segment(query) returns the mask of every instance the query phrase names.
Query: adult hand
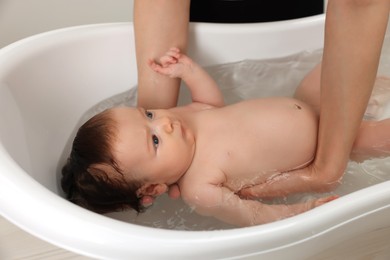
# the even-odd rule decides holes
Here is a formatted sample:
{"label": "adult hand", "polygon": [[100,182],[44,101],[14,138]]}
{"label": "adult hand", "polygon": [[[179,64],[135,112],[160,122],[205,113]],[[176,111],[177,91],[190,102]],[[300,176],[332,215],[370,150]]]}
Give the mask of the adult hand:
{"label": "adult hand", "polygon": [[[170,186],[168,190],[168,196],[172,199],[178,199],[180,196],[180,190],[177,184],[174,184]],[[154,202],[155,198],[151,196],[143,196],[141,199],[141,203],[144,207],[148,207],[152,205]]]}
{"label": "adult hand", "polygon": [[241,191],[242,196],[255,197],[268,197],[279,196],[299,192],[325,191],[334,187],[342,176],[345,169],[369,99],[375,79],[382,45],[390,10],[390,0],[374,0],[370,1],[360,0],[329,0],[326,17],[324,50],[321,75],[321,103],[318,140],[315,161],[309,166],[302,169],[280,174],[264,183],[245,189]]}
{"label": "adult hand", "polygon": [[266,182],[242,189],[239,193],[240,196],[247,199],[262,198],[267,198],[284,197],[291,194],[303,192],[326,192],[335,188],[340,183],[340,179],[344,173],[337,173],[333,170],[327,170],[323,167],[318,167],[316,163],[314,162],[307,167],[288,172],[278,174],[271,177]]}

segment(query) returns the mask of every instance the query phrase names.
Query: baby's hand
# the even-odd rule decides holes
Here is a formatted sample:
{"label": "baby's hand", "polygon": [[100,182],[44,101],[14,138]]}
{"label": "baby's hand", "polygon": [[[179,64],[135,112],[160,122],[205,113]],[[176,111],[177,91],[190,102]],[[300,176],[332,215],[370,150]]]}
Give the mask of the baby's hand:
{"label": "baby's hand", "polygon": [[181,53],[178,48],[173,47],[169,49],[167,53],[159,59],[159,63],[157,63],[153,60],[149,60],[149,66],[155,71],[166,76],[173,78],[182,78],[187,71],[191,66],[192,60],[185,55]]}
{"label": "baby's hand", "polygon": [[[168,196],[172,199],[176,199],[180,198],[180,190],[178,185],[176,184],[172,184],[174,185],[169,186],[168,192]],[[144,207],[149,207],[153,205],[155,198],[151,196],[143,196],[141,199],[141,205]]]}

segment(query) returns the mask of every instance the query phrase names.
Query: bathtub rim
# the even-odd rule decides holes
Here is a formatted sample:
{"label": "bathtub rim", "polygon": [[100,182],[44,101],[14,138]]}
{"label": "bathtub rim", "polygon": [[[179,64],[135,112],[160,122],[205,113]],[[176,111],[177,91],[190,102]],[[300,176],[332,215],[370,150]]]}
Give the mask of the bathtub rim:
{"label": "bathtub rim", "polygon": [[[115,258],[120,258],[132,252],[137,251],[141,257],[150,244],[155,245],[155,249],[159,251],[158,256],[162,259],[169,258],[170,250],[163,252],[167,248],[174,248],[181,257],[188,257],[188,250],[195,248],[200,254],[199,256],[212,254],[220,256],[222,248],[237,248],[233,252],[240,248],[236,241],[244,241],[245,246],[257,244],[257,250],[247,255],[267,254],[278,250],[300,244],[332,231],[350,222],[385,209],[390,209],[390,203],[383,198],[390,198],[390,185],[389,181],[366,188],[344,196],[331,203],[293,217],[264,225],[228,230],[202,231],[185,231],[158,229],[140,226],[105,217],[88,211],[77,206],[54,194],[42,186],[29,176],[25,176],[24,171],[15,164],[9,168],[20,172],[13,177],[19,181],[23,181],[23,185],[17,186],[21,192],[26,188],[34,192],[35,196],[22,196],[7,205],[1,200],[0,207],[1,215],[24,230],[45,241],[74,252],[91,257],[105,257],[112,258],[113,250],[119,253]],[[19,211],[14,209],[14,203],[22,205],[28,201],[27,205],[36,206],[53,219],[60,218],[65,215],[70,223],[77,223],[71,228],[65,224],[66,228],[51,228],[63,223],[42,223],[39,218],[30,219],[27,215],[21,216]],[[77,240],[73,241],[74,237],[66,236],[58,237],[58,232],[62,229],[67,231],[72,228],[74,232],[94,232],[83,239],[84,245]],[[137,246],[131,249],[115,248],[112,244],[113,240],[119,245],[125,241],[131,241],[138,240]],[[92,253],[91,246],[95,251],[98,244],[109,245],[112,249],[104,252]],[[60,206],[62,212],[53,212],[52,204]],[[287,237],[274,230],[280,230],[284,233],[295,234],[295,237]],[[0,198],[6,196],[10,190],[2,189],[0,193]],[[98,238],[99,233],[107,236],[104,240]],[[12,189],[15,183],[11,180],[8,187]],[[0,173],[3,169],[3,160],[0,160]],[[0,174],[0,182],[8,181]],[[232,253],[227,255],[223,253],[223,257],[232,257]],[[317,222],[317,218],[322,219],[321,226]],[[332,241],[328,246],[334,245],[338,241]],[[340,209],[337,214],[333,213],[336,208]],[[180,245],[180,254],[175,246]],[[36,209],[28,206],[27,211]],[[224,246],[219,245],[223,240]],[[240,253],[235,257],[244,255]],[[152,258],[157,256],[152,254]]]}
{"label": "bathtub rim", "polygon": [[[238,234],[237,229],[218,231],[187,231],[165,230],[139,226],[110,219],[111,224],[118,229],[129,230],[137,230],[145,236],[144,240],[156,244],[161,244],[167,248],[171,248],[173,244],[181,244],[183,249],[181,256],[185,256],[188,245],[197,244],[199,251],[212,250],[213,246],[220,249],[220,245],[215,245],[218,239],[226,242],[231,241],[230,247],[237,247],[234,242],[239,238],[246,238],[262,236],[273,236],[272,240],[279,242],[279,246],[259,251],[263,252],[277,250],[282,247],[287,247],[313,237],[314,235],[302,237],[304,235],[312,233],[313,229],[304,231],[300,240],[294,241],[290,238],[283,242],[278,235],[272,234],[275,229],[291,230],[292,234],[296,231],[303,232],[296,227],[302,226],[302,221],[306,226],[314,225],[313,220],[307,219],[307,215],[328,216],[328,220],[323,225],[321,232],[330,232],[334,227],[334,216],[330,215],[332,207],[338,207],[345,211],[356,212],[356,208],[362,208],[361,204],[357,205],[357,199],[361,200],[360,196],[365,196],[364,208],[373,212],[379,209],[373,208],[368,198],[377,198],[390,197],[390,182],[375,185],[378,189],[374,190],[370,187],[345,196],[332,203],[294,217],[265,225],[240,229]],[[73,221],[79,222],[81,219],[84,225],[74,229],[76,231],[82,230],[91,225],[86,220],[94,220],[94,228],[98,222],[104,224],[108,218],[85,210],[71,204],[45,188],[23,170],[9,155],[0,142],[0,173],[12,171],[12,175],[0,174],[0,186],[4,186],[0,190],[0,211],[3,216],[21,228],[44,240],[56,245],[81,254],[96,257],[103,256],[93,254],[89,251],[91,246],[100,244],[101,240],[97,239],[91,234],[83,249],[80,249],[79,241],[75,242],[69,241],[72,237],[66,237],[59,241],[56,229],[51,229],[38,219],[29,219],[28,215],[16,216],[20,212],[12,205],[16,202],[11,203],[5,198],[17,189],[23,196],[17,199],[16,204],[21,205],[29,200],[36,203],[28,203],[28,206],[39,205],[44,210],[48,210],[48,214],[58,218],[58,213],[52,212],[53,207],[48,205],[47,201],[43,202],[44,199],[49,199],[51,203],[57,204],[66,209],[66,215]],[[26,45],[37,40],[70,30],[83,30],[87,28],[105,26],[115,26],[112,24],[95,24],[65,28],[33,36],[0,49],[0,57],[6,56],[9,52]],[[37,197],[31,196],[25,192],[27,187],[34,187]],[[157,232],[163,237],[151,239],[145,235],[153,235]],[[120,238],[139,239],[139,234],[135,237],[127,235]],[[33,223],[39,225],[42,230],[29,226]],[[269,243],[261,239],[255,239],[257,243]],[[389,203],[383,205],[384,209],[390,207]],[[116,25],[128,25],[128,23],[116,23]],[[16,183],[24,183],[20,186],[12,185]],[[117,240],[119,244],[120,240],[112,236],[112,240]],[[0,58],[0,68],[3,62]],[[98,227],[102,230],[108,230],[102,227]],[[144,252],[139,249],[140,255]],[[212,233],[212,239],[208,233]],[[118,250],[116,247],[111,250]],[[86,230],[95,230],[91,228]]]}
{"label": "bathtub rim", "polygon": [[[235,30],[241,34],[252,34],[268,32],[276,34],[280,34],[280,32],[286,32],[290,31],[297,32],[295,31],[303,26],[317,29],[323,25],[325,21],[325,14],[320,14],[318,15],[288,20],[258,23],[214,23],[190,22],[189,29],[189,33],[190,41],[194,34],[203,33],[213,33],[221,35],[230,33],[233,28],[240,28],[240,30]],[[6,55],[16,48],[22,48],[27,45],[36,43],[40,41],[40,46],[42,43],[41,38],[54,38],[55,36],[75,33],[76,34],[81,31],[93,30],[92,32],[100,29],[103,27],[109,29],[132,26],[134,22],[112,22],[110,23],[96,23],[72,26],[60,28],[43,32],[28,36],[0,48],[0,56]],[[198,61],[202,65],[214,65],[212,64],[205,64],[201,61]],[[192,47],[190,43],[189,50]],[[3,62],[0,59],[0,64]],[[63,38],[68,38],[68,36]]]}

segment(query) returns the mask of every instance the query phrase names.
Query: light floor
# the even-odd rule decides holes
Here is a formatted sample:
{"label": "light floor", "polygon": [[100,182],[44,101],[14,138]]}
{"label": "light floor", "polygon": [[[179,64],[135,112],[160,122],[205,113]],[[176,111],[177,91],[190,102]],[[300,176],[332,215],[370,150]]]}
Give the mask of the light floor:
{"label": "light floor", "polygon": [[[10,259],[43,260],[47,259],[52,260],[62,259],[77,260],[89,260],[90,258],[78,255],[52,245],[37,238],[25,232],[1,217],[0,218],[0,259]],[[307,260],[333,260],[340,259],[347,260],[351,259],[356,260],[385,260],[390,259],[390,228],[375,231],[345,242],[326,250]]]}

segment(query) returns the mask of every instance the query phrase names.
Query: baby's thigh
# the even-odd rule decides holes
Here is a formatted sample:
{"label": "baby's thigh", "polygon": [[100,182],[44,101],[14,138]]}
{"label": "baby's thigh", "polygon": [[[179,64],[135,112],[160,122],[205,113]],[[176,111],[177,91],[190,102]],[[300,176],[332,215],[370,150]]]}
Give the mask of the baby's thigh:
{"label": "baby's thigh", "polygon": [[315,66],[313,70],[308,73],[297,88],[294,97],[304,102],[312,107],[317,114],[319,114],[320,104],[320,85],[321,67],[321,63]]}

